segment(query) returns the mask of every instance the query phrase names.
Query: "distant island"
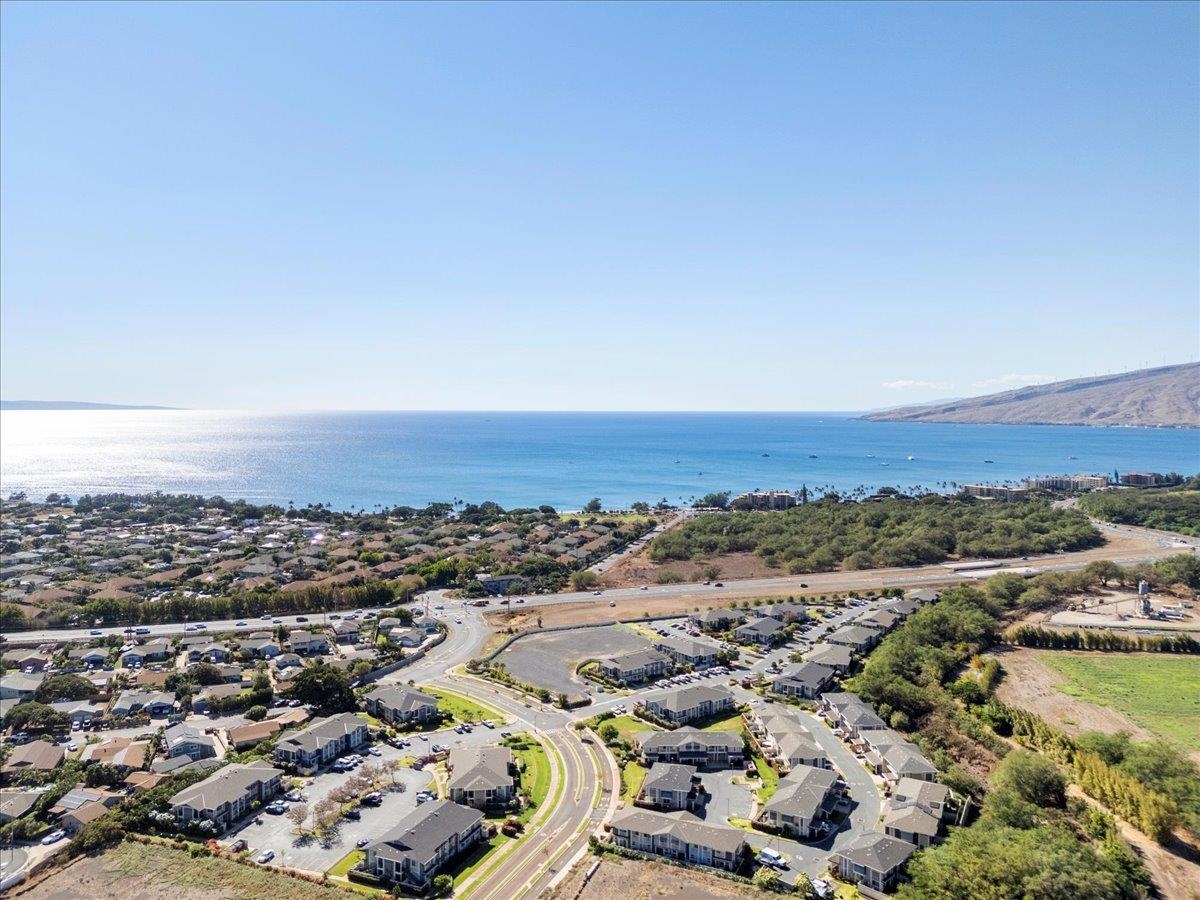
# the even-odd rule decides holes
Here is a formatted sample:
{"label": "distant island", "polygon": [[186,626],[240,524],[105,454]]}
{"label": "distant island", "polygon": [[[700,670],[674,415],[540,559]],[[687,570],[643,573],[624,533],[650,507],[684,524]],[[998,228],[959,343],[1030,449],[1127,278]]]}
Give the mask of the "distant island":
{"label": "distant island", "polygon": [[173,407],[146,405],[134,405],[72,401],[16,400],[0,400],[0,410],[165,410],[178,409]]}
{"label": "distant island", "polygon": [[878,421],[992,424],[1041,424],[1097,426],[1200,427],[1200,363],[1188,363],[1112,375],[1084,378],[1026,387],[980,397],[880,411],[861,416],[864,420]]}

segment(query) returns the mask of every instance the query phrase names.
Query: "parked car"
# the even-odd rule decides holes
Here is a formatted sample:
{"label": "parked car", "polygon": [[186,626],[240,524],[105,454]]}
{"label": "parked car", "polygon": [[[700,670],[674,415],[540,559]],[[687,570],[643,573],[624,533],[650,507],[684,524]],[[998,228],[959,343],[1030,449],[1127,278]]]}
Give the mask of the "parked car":
{"label": "parked car", "polygon": [[271,861],[275,856],[275,852],[269,849],[264,851],[256,858],[256,862],[260,864],[265,864]]}
{"label": "parked car", "polygon": [[48,846],[58,842],[67,836],[65,831],[61,830],[55,830],[41,840],[41,844]]}
{"label": "parked car", "polygon": [[364,848],[370,843],[369,839],[365,838],[360,838],[356,843],[356,847],[360,849]]}
{"label": "parked car", "polygon": [[248,842],[244,839],[238,839],[230,845],[229,850],[232,852],[242,852],[248,850]]}

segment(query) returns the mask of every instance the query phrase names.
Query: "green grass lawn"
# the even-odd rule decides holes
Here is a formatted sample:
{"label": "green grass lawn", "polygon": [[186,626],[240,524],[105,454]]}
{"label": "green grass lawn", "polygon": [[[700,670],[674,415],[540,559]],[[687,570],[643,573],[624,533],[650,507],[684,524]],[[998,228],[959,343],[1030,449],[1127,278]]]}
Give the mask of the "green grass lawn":
{"label": "green grass lawn", "polygon": [[531,801],[522,811],[520,818],[526,824],[544,803],[549,789],[551,778],[551,768],[549,759],[544,748],[530,736],[522,734],[513,737],[505,742],[512,750],[514,756],[523,766],[521,781],[522,788],[528,795]]}
{"label": "green grass lawn", "polygon": [[508,720],[504,715],[494,708],[480,703],[465,696],[448,690],[422,687],[422,692],[439,699],[439,708],[444,712],[449,713],[457,722],[470,721],[475,722],[490,719],[498,726],[507,724]]}
{"label": "green grass lawn", "polygon": [[328,870],[327,874],[332,877],[346,877],[349,870],[358,865],[365,857],[365,852],[361,850],[354,850],[337,862],[333,867]]}
{"label": "green grass lawn", "polygon": [[1047,651],[1038,654],[1038,658],[1065,679],[1058,690],[1081,700],[1116,710],[1147,730],[1172,742],[1184,750],[1200,750],[1200,657],[1185,655]]}
{"label": "green grass lawn", "polygon": [[622,715],[608,719],[593,727],[597,728],[606,723],[612,723],[617,729],[621,739],[632,743],[634,736],[637,732],[654,731],[660,731],[660,728],[650,723],[629,715]]}
{"label": "green grass lawn", "polygon": [[510,842],[510,840],[498,832],[490,840],[481,843],[462,861],[461,866],[454,875],[454,885],[456,889],[468,878],[490,859],[493,853]]}
{"label": "green grass lawn", "polygon": [[726,716],[705,722],[701,730],[710,731],[731,731],[736,734],[740,733],[744,727],[740,712],[736,711]]}
{"label": "green grass lawn", "polygon": [[765,802],[773,796],[778,785],[779,775],[762,757],[756,755],[752,758],[759,775],[761,786],[758,793],[761,801]]}
{"label": "green grass lawn", "polygon": [[621,799],[628,803],[633,801],[637,796],[647,771],[643,766],[635,762],[628,762],[622,771],[622,786]]}

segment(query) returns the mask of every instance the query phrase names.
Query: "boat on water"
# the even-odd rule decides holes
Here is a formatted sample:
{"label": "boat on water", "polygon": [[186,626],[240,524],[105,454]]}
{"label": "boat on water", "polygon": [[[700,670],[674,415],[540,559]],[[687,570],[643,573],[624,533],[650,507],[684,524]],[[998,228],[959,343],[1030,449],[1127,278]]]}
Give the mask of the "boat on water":
{"label": "boat on water", "polygon": [[915,460],[915,456],[913,455],[908,455],[906,459],[910,461]]}
{"label": "boat on water", "polygon": [[993,460],[989,459],[985,459],[984,462],[986,464],[993,464],[994,462]]}
{"label": "boat on water", "polygon": [[762,453],[761,456],[765,458],[767,458],[771,455],[768,453]]}
{"label": "boat on water", "polygon": [[886,462],[883,462],[879,464],[883,467],[887,467],[890,466],[890,463]]}
{"label": "boat on water", "polygon": [[815,459],[820,458],[815,454],[809,454],[808,458],[813,459]]}

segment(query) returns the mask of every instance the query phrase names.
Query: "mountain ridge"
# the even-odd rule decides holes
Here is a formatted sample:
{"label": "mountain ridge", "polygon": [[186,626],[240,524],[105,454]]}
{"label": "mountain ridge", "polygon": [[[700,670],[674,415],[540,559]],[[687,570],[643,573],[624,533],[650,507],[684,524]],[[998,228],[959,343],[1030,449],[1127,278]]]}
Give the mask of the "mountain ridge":
{"label": "mountain ridge", "polygon": [[1002,392],[949,402],[914,405],[862,415],[863,420],[987,424],[1047,424],[1101,426],[1200,428],[1200,361],[1109,375],[1080,378],[1039,385],[1032,385]]}
{"label": "mountain ridge", "polygon": [[17,400],[0,400],[0,410],[168,410],[179,409],[175,407],[148,405],[135,405],[73,401]]}

